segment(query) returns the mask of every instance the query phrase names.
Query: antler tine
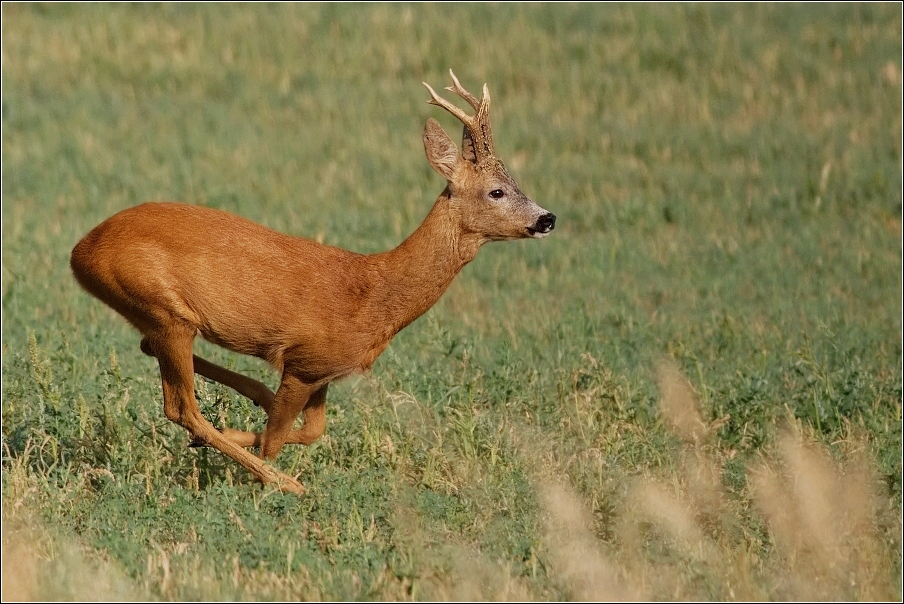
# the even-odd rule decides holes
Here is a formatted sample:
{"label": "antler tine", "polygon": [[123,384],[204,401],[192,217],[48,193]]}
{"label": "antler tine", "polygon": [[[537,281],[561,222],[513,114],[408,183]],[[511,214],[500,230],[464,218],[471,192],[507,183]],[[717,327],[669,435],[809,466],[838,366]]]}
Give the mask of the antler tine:
{"label": "antler tine", "polygon": [[489,117],[490,98],[487,85],[483,85],[483,94],[480,100],[463,88],[454,73],[450,70],[454,85],[446,89],[464,98],[474,109],[476,113],[472,116],[468,115],[457,106],[439,96],[429,84],[422,82],[430,93],[431,99],[426,102],[443,108],[460,120],[465,126],[463,134],[462,151],[463,157],[475,162],[494,156],[494,148]]}
{"label": "antler tine", "polygon": [[473,117],[468,115],[458,107],[439,96],[431,86],[425,82],[421,82],[428,90],[432,98],[426,102],[443,108],[459,119],[464,124],[470,128],[474,125]]}
{"label": "antler tine", "polygon": [[[474,95],[469,92],[462,86],[452,70],[449,71],[454,85],[444,88],[447,90],[455,93],[467,101],[475,111],[479,111],[480,102]],[[484,96],[487,97],[487,88],[485,83],[484,86]]]}

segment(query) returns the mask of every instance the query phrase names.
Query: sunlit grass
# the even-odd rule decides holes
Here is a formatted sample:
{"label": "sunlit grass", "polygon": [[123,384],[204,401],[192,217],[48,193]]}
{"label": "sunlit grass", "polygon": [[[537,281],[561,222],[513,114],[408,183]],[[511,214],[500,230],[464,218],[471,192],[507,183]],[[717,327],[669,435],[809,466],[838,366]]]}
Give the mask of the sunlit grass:
{"label": "sunlit grass", "polygon": [[[2,5],[2,266],[4,598],[313,599],[898,599],[901,593],[901,11],[893,4],[839,5],[34,5]],[[526,193],[560,218],[546,240],[487,245],[430,313],[400,334],[368,375],[331,386],[326,437],[307,449],[287,447],[275,464],[303,481],[310,493],[301,499],[266,490],[217,452],[187,448],[186,432],[164,419],[156,363],[139,352],[135,330],[76,286],[67,266],[73,244],[107,215],[149,199],[175,199],[222,208],[285,232],[364,252],[387,250],[415,229],[444,185],[422,157],[421,128],[430,116],[455,133],[461,127],[427,103],[421,81],[445,87],[451,67],[468,88],[490,85],[497,151]],[[217,425],[260,428],[262,412],[228,389],[197,380],[201,410]],[[274,385],[278,378],[262,364],[198,342],[202,355]]]}

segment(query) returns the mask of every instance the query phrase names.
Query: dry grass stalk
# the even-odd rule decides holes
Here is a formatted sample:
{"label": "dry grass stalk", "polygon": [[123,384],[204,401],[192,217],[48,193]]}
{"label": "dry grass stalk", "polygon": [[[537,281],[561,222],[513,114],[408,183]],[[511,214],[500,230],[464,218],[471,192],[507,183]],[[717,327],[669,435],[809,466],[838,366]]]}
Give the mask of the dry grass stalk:
{"label": "dry grass stalk", "polygon": [[874,475],[864,454],[858,454],[845,464],[834,464],[826,451],[809,442],[796,430],[780,434],[778,441],[779,462],[759,464],[750,471],[753,499],[765,518],[776,547],[776,555],[771,564],[776,581],[776,593],[780,598],[809,600],[828,599],[874,600],[896,599],[899,594],[892,580],[894,574],[892,553],[883,541],[879,493]]}
{"label": "dry grass stalk", "polygon": [[[900,555],[900,538],[884,539],[883,534],[900,534],[881,515],[883,498],[862,447],[844,464],[834,464],[826,450],[796,429],[779,434],[775,456],[749,468],[749,490],[733,495],[721,483],[722,462],[727,454],[708,442],[713,438],[700,410],[694,390],[672,363],[662,363],[657,369],[663,421],[685,442],[674,471],[663,476],[643,476],[632,483],[621,505],[611,547],[600,542],[593,533],[590,514],[577,495],[560,485],[540,487],[541,499],[548,514],[546,540],[553,574],[568,593],[580,600],[665,599],[714,599],[733,600],[800,599],[897,600],[902,587],[895,576],[894,559]],[[776,547],[763,548],[744,521],[752,506],[761,512]]]}
{"label": "dry grass stalk", "polygon": [[703,421],[698,405],[696,395],[693,388],[672,362],[662,361],[657,368],[657,380],[661,395],[660,412],[663,418],[676,434],[688,442],[694,442],[704,437],[707,431],[706,425]]}
{"label": "dry grass stalk", "polygon": [[540,488],[541,499],[549,516],[546,537],[551,557],[552,570],[558,581],[575,600],[586,601],[612,601],[645,599],[641,586],[629,586],[620,578],[621,570],[604,552],[602,545],[593,533],[591,516],[577,496],[562,484],[548,483]]}
{"label": "dry grass stalk", "polygon": [[39,523],[20,510],[13,510],[11,514],[5,513],[2,525],[2,601],[45,601],[49,600],[128,601],[145,599],[124,575],[110,563],[67,541],[52,537]]}

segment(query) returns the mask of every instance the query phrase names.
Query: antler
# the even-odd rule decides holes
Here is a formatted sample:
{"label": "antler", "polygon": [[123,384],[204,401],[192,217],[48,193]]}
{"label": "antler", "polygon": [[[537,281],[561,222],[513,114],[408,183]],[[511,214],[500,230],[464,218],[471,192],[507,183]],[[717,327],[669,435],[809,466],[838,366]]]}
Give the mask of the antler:
{"label": "antler", "polygon": [[453,85],[445,89],[457,94],[469,103],[475,111],[475,115],[470,116],[458,107],[439,96],[429,84],[422,82],[432,96],[428,103],[444,108],[464,124],[463,143],[463,155],[468,159],[475,162],[485,157],[493,157],[495,154],[491,127],[489,119],[490,97],[486,83],[483,87],[482,97],[479,101],[476,97],[465,89],[450,68]]}
{"label": "antler", "polygon": [[[444,88],[449,91],[454,92],[466,100],[472,107],[475,111],[479,111],[479,106],[480,102],[471,93],[464,89],[460,82],[450,68],[450,73],[454,85]],[[483,95],[487,98],[487,102],[489,102],[489,97],[486,83],[484,86]]]}

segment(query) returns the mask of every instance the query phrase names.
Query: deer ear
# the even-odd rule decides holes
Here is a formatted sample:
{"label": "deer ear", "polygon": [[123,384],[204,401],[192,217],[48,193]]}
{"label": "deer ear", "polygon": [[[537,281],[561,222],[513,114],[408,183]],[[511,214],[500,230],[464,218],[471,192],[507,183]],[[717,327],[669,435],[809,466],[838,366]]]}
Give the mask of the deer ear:
{"label": "deer ear", "polygon": [[423,136],[424,145],[427,158],[433,169],[448,181],[452,181],[456,169],[461,157],[455,144],[435,119],[429,118],[426,124]]}

